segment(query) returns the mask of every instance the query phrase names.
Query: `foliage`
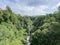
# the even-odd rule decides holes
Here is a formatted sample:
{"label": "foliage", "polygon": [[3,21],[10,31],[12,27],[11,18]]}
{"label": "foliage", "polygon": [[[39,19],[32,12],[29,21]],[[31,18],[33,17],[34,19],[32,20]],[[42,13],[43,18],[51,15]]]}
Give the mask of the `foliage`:
{"label": "foliage", "polygon": [[40,16],[34,16],[36,17],[32,16],[22,16],[19,14],[15,14],[8,5],[6,8],[6,10],[4,10],[0,9],[0,45],[27,45],[27,35],[28,35],[32,36],[30,38],[31,45],[60,45],[60,7],[59,7],[57,12],[50,14],[48,14]]}

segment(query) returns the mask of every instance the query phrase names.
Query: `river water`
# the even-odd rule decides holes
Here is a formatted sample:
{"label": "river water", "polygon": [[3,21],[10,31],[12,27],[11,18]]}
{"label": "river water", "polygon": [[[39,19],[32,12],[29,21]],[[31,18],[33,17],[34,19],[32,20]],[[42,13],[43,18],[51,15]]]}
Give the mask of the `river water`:
{"label": "river water", "polygon": [[27,45],[30,45],[30,29],[28,32],[27,41]]}
{"label": "river water", "polygon": [[27,45],[30,45],[30,36],[27,36]]}

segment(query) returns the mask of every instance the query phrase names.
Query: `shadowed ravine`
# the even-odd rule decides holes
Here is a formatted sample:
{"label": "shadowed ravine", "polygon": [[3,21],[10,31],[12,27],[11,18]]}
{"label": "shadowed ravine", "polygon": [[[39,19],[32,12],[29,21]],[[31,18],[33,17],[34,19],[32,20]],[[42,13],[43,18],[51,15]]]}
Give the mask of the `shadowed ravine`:
{"label": "shadowed ravine", "polygon": [[27,45],[30,45],[30,37],[31,33],[30,35],[30,29],[28,32],[27,41]]}

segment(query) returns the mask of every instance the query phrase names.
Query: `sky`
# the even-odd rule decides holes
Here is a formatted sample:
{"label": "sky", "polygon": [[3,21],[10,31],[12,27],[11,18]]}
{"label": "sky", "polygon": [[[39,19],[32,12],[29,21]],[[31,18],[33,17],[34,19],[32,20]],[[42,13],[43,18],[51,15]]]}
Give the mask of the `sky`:
{"label": "sky", "polygon": [[60,0],[0,0],[0,8],[5,9],[6,9],[7,4],[11,9],[12,11],[18,14],[25,15],[34,16],[41,15],[45,15],[46,14],[55,12],[57,9],[59,5],[60,7]]}

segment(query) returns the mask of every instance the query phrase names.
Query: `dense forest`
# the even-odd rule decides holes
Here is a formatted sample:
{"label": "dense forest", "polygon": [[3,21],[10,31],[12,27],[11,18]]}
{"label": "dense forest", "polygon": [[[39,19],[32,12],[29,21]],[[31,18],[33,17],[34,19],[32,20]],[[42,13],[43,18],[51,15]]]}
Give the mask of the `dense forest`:
{"label": "dense forest", "polygon": [[27,37],[29,34],[30,31],[30,40],[29,40],[31,44],[29,45],[60,45],[60,7],[58,7],[57,11],[53,13],[44,15],[36,16],[22,16],[19,14],[15,14],[8,5],[7,7],[6,5],[6,9],[4,10],[0,8],[0,45],[27,45]]}

